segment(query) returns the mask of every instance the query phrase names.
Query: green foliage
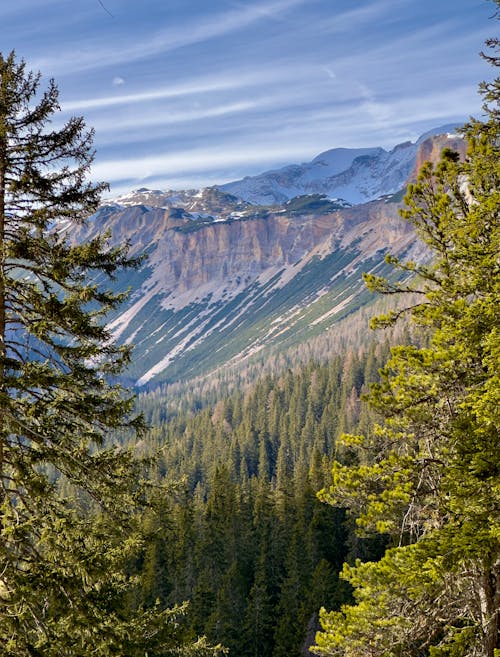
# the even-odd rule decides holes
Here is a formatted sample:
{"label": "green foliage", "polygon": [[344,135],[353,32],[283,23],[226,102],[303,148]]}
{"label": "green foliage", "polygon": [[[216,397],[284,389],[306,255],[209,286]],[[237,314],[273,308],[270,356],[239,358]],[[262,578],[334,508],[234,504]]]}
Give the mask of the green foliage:
{"label": "green foliage", "polygon": [[[421,334],[420,344],[394,348],[377,384],[373,385],[368,400],[383,420],[364,436],[345,435],[342,440],[357,456],[354,464],[335,463],[332,486],[320,495],[329,504],[350,507],[361,531],[385,532],[396,546],[379,562],[346,567],[343,575],[355,588],[356,605],[346,605],[340,613],[322,613],[323,631],[317,635],[317,649],[321,654],[362,656],[461,655],[492,657],[498,648],[500,581],[500,532],[499,385],[500,345],[499,303],[500,126],[494,109],[485,123],[473,120],[463,128],[469,147],[467,159],[461,163],[455,154],[445,150],[438,165],[424,164],[416,183],[409,186],[403,218],[410,221],[431,255],[429,262],[404,262],[392,257],[388,260],[398,270],[408,275],[408,281],[396,284],[372,275],[365,276],[368,287],[383,294],[412,293],[413,303],[374,322],[376,326],[391,325],[404,314]],[[498,95],[487,99],[498,104]]]}
{"label": "green foliage", "polygon": [[[161,497],[157,514],[143,521],[148,539],[134,568],[141,581],[135,603],[149,608],[157,599],[162,609],[189,600],[185,624],[192,635],[203,634],[213,643],[221,643],[235,656],[297,657],[312,643],[318,626],[319,606],[337,607],[350,599],[350,585],[338,579],[343,560],[368,554],[374,558],[380,554],[378,546],[354,538],[342,511],[333,512],[318,501],[314,492],[326,483],[338,435],[347,427],[356,430],[369,419],[360,412],[359,397],[370,381],[378,379],[378,367],[387,355],[388,345],[372,345],[367,349],[332,358],[328,364],[311,363],[293,372],[289,369],[280,376],[263,376],[254,386],[199,410],[179,413],[151,429],[145,436],[145,447],[160,451],[158,478],[170,481],[184,474],[184,485],[175,487],[175,494]],[[152,410],[147,399],[151,418],[163,416]],[[167,400],[157,399],[157,405],[165,405]]]}
{"label": "green foliage", "polygon": [[[27,72],[12,52],[6,59],[0,55],[0,643],[5,657],[143,655],[152,648],[157,656],[180,652],[183,642],[178,620],[183,608],[142,610],[124,603],[134,583],[127,575],[126,565],[142,549],[143,535],[135,514],[146,493],[140,487],[143,466],[130,451],[113,446],[110,439],[118,432],[133,435],[143,430],[142,418],[133,414],[133,398],[111,380],[129,361],[129,349],[115,345],[102,320],[124,298],[93,282],[98,278],[111,279],[123,267],[135,267],[125,247],[110,248],[105,234],[83,244],[71,244],[68,228],[81,224],[96,208],[104,185],[85,181],[93,158],[92,135],[81,118],[72,118],[59,130],[48,127],[58,107],[58,92],[53,80],[39,98],[40,75]],[[200,654],[207,648],[199,644]]]}
{"label": "green foliage", "polygon": [[285,207],[288,212],[293,215],[314,214],[319,214],[331,212],[346,207],[340,203],[332,201],[325,195],[321,194],[309,194],[311,195],[306,195],[295,197],[286,203]]}
{"label": "green foliage", "polygon": [[[340,612],[321,611],[321,621],[324,631],[317,634],[317,645],[314,650],[321,654],[353,657],[361,654],[386,655],[410,655],[431,654],[436,656],[474,654],[474,644],[477,640],[474,623],[465,617],[463,605],[459,598],[459,593],[464,597],[469,593],[473,578],[466,584],[459,573],[450,568],[441,554],[440,546],[426,540],[406,546],[390,549],[379,562],[360,563],[359,559],[354,567],[345,565],[342,575],[354,587],[355,605],[344,605]],[[449,616],[455,616],[460,621],[454,626],[445,626],[442,616],[445,609]],[[453,651],[461,645],[461,652]]]}

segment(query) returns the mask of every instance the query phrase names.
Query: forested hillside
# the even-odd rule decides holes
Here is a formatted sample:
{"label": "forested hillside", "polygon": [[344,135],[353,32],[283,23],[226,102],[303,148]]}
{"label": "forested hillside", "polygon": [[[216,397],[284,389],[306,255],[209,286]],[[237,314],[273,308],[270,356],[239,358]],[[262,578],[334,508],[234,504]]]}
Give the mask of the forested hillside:
{"label": "forested hillside", "polygon": [[175,483],[173,495],[163,495],[157,501],[160,512],[145,519],[149,541],[135,567],[143,578],[136,602],[152,605],[158,599],[163,607],[190,600],[186,621],[194,634],[206,634],[211,642],[224,644],[232,655],[263,657],[301,655],[314,640],[320,606],[335,608],[350,599],[349,587],[337,577],[344,560],[379,557],[384,540],[364,541],[357,538],[341,510],[333,511],[319,502],[315,493],[328,482],[338,436],[347,431],[368,431],[373,419],[367,407],[359,401],[369,382],[378,380],[378,369],[388,356],[388,341],[334,356],[325,365],[314,363],[272,378],[269,374],[244,393],[234,394],[197,412],[179,413],[172,419],[150,430],[142,449],[158,449],[160,456],[157,467],[151,474],[158,480]]}
{"label": "forested hillside", "polygon": [[[160,516],[149,520],[152,539],[135,566],[142,579],[136,603],[170,605],[189,597],[188,628],[228,647],[232,655],[295,657],[309,649],[328,657],[497,657],[499,648],[500,603],[499,480],[499,260],[499,82],[482,84],[487,120],[471,120],[464,128],[469,150],[464,162],[456,152],[445,150],[438,163],[424,163],[415,183],[409,185],[402,214],[432,255],[426,263],[388,256],[385,261],[401,275],[391,280],[372,272],[363,275],[369,289],[399,300],[399,306],[374,319],[374,327],[407,326],[405,344],[391,342],[333,356],[327,364],[310,364],[300,369],[265,377],[253,388],[186,415],[179,413],[150,433],[145,449],[158,446],[161,456],[154,478],[169,481],[182,471],[186,480],[169,501],[159,500]],[[318,503],[318,497],[333,507],[329,515]],[[500,57],[493,55],[488,60],[499,67]],[[364,391],[369,405],[359,403]],[[499,40],[488,43],[498,52]]]}
{"label": "forested hillside", "polygon": [[[500,79],[479,86],[484,99],[485,121],[472,119],[462,129],[468,144],[467,159],[462,163],[457,153],[445,151],[438,165],[425,163],[415,184],[409,185],[402,216],[413,225],[420,239],[430,248],[434,258],[426,265],[391,257],[394,268],[412,275],[404,285],[368,273],[364,278],[371,289],[390,296],[413,290],[415,302],[374,320],[376,326],[392,326],[403,317],[425,338],[424,344],[393,347],[378,384],[373,385],[368,398],[371,408],[380,415],[375,424],[362,434],[344,434],[340,442],[354,453],[351,462],[336,457],[331,485],[320,494],[331,506],[348,508],[362,533],[387,537],[389,547],[380,561],[344,565],[342,577],[353,586],[353,603],[333,612],[322,611],[322,630],[317,637],[317,652],[330,657],[378,657],[408,655],[496,657],[500,649],[500,379],[500,274],[500,145]],[[484,57],[495,66],[500,66],[500,39],[494,38],[486,43],[492,50]]]}

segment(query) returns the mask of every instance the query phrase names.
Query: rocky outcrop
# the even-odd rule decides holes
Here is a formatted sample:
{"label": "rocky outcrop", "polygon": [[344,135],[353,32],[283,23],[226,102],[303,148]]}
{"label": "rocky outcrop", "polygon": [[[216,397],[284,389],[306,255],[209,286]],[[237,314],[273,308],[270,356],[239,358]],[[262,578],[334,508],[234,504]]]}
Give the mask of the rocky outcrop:
{"label": "rocky outcrop", "polygon": [[465,141],[458,135],[454,133],[446,133],[448,134],[436,135],[429,137],[420,143],[418,145],[413,168],[408,178],[409,183],[415,181],[422,166],[427,160],[435,164],[439,161],[442,151],[447,148],[458,153],[461,159],[465,159],[466,151],[467,147]]}

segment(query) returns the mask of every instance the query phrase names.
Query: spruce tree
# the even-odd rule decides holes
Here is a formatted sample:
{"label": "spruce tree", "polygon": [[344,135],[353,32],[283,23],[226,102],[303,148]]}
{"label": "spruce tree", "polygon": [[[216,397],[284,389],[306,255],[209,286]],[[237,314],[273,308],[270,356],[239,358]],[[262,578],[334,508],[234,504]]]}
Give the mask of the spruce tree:
{"label": "spruce tree", "polygon": [[344,566],[344,576],[354,588],[355,604],[344,606],[341,612],[322,613],[323,632],[317,634],[318,653],[346,657],[447,656],[494,657],[500,649],[500,503],[499,412],[500,328],[498,310],[500,295],[500,166],[499,80],[482,88],[486,94],[486,121],[471,120],[462,131],[469,147],[466,162],[460,162],[456,154],[445,151],[439,165],[425,164],[415,185],[409,185],[403,216],[413,224],[418,237],[427,245],[431,259],[427,262],[402,262],[392,257],[388,259],[407,279],[399,285],[371,275],[365,276],[369,287],[385,294],[413,293],[414,305],[376,320],[375,325],[391,325],[404,314],[421,337],[421,344],[396,347],[381,374],[381,382],[373,385],[369,400],[383,420],[369,436],[343,436],[343,440],[359,455],[355,465],[334,464],[333,485],[321,495],[328,503],[350,507],[361,529],[386,534],[392,545],[380,562]]}
{"label": "spruce tree", "polygon": [[40,94],[41,79],[12,54],[0,57],[0,644],[5,657],[143,655],[148,648],[161,656],[179,648],[177,610],[134,612],[123,605],[129,584],[123,567],[141,544],[133,523],[139,467],[131,454],[109,443],[112,433],[141,431],[142,421],[132,413],[133,399],[111,380],[128,362],[130,349],[117,346],[106,329],[103,317],[123,299],[101,285],[120,268],[137,264],[127,256],[127,247],[110,248],[105,235],[81,244],[71,244],[71,230],[95,211],[105,185],[86,181],[93,158],[92,133],[81,118],[72,118],[59,128],[50,125],[58,109],[58,89],[52,80]]}

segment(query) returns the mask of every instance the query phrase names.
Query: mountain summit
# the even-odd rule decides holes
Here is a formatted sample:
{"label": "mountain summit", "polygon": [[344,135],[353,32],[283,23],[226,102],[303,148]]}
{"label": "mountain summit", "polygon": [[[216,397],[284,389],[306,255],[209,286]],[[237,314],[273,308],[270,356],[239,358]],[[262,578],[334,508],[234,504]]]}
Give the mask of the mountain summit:
{"label": "mountain summit", "polygon": [[258,205],[280,204],[296,196],[313,193],[322,194],[335,199],[343,199],[351,204],[364,203],[398,191],[407,181],[414,167],[418,152],[424,142],[436,135],[449,135],[455,137],[456,125],[445,125],[425,133],[414,143],[409,141],[398,145],[388,152],[381,147],[356,149],[336,148],[323,152],[310,162],[299,165],[291,165],[219,186],[219,188],[243,200]]}
{"label": "mountain summit", "polygon": [[[289,167],[235,183],[200,190],[164,191],[141,189],[106,203],[74,237],[86,240],[109,229],[116,243],[130,242],[132,255],[146,253],[149,259],[136,271],[116,280],[119,290],[131,289],[129,299],[110,320],[109,328],[118,340],[135,345],[134,358],[128,372],[131,381],[141,387],[184,380],[303,344],[333,328],[340,320],[373,299],[362,282],[362,273],[368,271],[384,275],[389,271],[384,259],[387,251],[417,260],[424,255],[409,225],[399,218],[401,191],[416,174],[423,159],[436,159],[445,146],[464,152],[463,142],[448,130],[440,136],[427,136],[415,144],[403,144],[388,152],[380,148],[328,150],[306,165]],[[366,198],[378,197],[360,205],[357,200]],[[267,204],[255,205],[259,198]]]}

